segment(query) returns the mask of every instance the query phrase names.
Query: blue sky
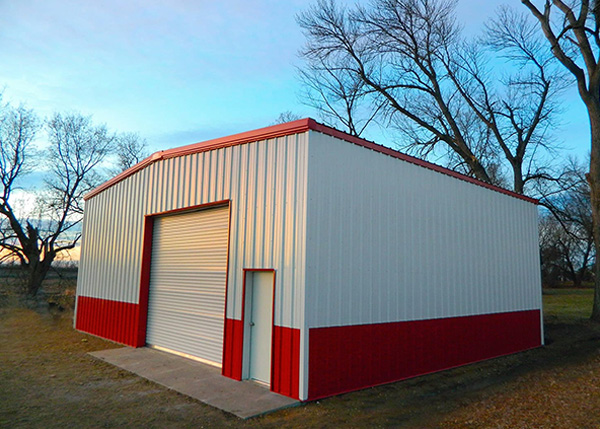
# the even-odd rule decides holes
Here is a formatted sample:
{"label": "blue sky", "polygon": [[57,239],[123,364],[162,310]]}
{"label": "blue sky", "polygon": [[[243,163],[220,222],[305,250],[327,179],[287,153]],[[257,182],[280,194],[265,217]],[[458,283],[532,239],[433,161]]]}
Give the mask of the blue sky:
{"label": "blue sky", "polygon": [[97,122],[104,122],[113,130],[138,132],[147,138],[154,149],[179,145],[268,125],[284,110],[293,110],[308,116],[308,110],[298,104],[294,66],[303,39],[293,17],[310,2],[304,1],[149,2],[145,1],[116,2],[112,1],[25,1],[0,3],[0,59],[2,66],[0,85],[5,85],[5,98],[15,103],[24,102],[44,116],[63,110],[92,114]]}
{"label": "blue sky", "polygon": [[[15,104],[24,103],[44,117],[56,111],[65,112],[74,111],[93,116],[97,123],[106,123],[111,130],[137,132],[147,139],[153,151],[218,137],[270,125],[281,112],[288,110],[303,116],[316,116],[297,99],[300,89],[293,66],[301,64],[297,53],[305,41],[295,21],[295,15],[312,4],[313,0],[201,1],[114,1],[34,0],[0,1],[0,87],[4,86],[4,99]],[[585,113],[575,91],[566,94],[564,125],[557,138],[578,155],[586,153],[590,141]],[[468,33],[476,34],[500,2],[463,1],[458,4],[458,14]],[[368,138],[388,145],[385,135],[374,131]]]}

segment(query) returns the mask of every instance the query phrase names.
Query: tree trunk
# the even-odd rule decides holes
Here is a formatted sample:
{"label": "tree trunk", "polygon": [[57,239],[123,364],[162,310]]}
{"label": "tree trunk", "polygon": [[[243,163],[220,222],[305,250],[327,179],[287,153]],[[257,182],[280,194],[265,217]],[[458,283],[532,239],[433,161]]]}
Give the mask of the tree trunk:
{"label": "tree trunk", "polygon": [[594,298],[591,318],[593,321],[600,322],[600,268],[599,270],[600,264],[595,264],[595,270],[594,268],[595,273],[594,286]]}
{"label": "tree trunk", "polygon": [[484,182],[490,183],[491,185],[492,181],[490,177],[485,169],[478,160],[470,160],[466,159],[473,172],[476,178]]}
{"label": "tree trunk", "polygon": [[573,279],[573,287],[576,288],[581,288],[582,284],[582,275],[576,273]]}
{"label": "tree trunk", "polygon": [[29,263],[26,267],[27,273],[27,282],[26,287],[27,295],[31,297],[35,297],[42,285],[42,283],[46,277],[51,267],[51,264],[55,258],[47,254],[44,259],[31,261]]}
{"label": "tree trunk", "polygon": [[515,161],[512,166],[513,170],[513,191],[520,194],[523,194],[524,186],[524,182],[522,170],[522,165],[519,161]]}
{"label": "tree trunk", "polygon": [[[600,102],[594,99],[594,103],[587,104],[591,129],[591,148],[590,171],[588,177],[591,190],[591,195],[592,217],[594,242],[597,256],[599,254],[600,244]],[[594,300],[591,319],[600,323],[600,264],[596,263],[595,268],[594,293]]]}

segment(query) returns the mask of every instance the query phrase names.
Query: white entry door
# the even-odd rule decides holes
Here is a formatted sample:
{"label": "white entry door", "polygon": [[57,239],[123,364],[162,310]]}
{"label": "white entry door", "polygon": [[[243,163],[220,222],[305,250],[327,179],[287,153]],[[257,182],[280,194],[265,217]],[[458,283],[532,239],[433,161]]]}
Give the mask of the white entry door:
{"label": "white entry door", "polygon": [[249,378],[269,384],[271,376],[271,353],[272,331],[273,295],[274,277],[274,272],[267,272],[251,271],[246,273],[246,279],[247,309],[248,319],[246,322],[249,329]]}

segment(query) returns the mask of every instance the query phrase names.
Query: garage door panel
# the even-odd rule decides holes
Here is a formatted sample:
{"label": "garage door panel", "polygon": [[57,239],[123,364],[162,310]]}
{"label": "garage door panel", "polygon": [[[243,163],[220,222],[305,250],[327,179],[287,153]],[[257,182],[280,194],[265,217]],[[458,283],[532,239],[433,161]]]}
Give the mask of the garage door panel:
{"label": "garage door panel", "polygon": [[173,285],[173,286],[179,283],[183,285],[193,283],[197,283],[197,280],[195,280],[198,276],[202,276],[203,280],[210,283],[222,283],[225,279],[225,274],[222,272],[189,269],[184,271],[168,270],[158,273],[154,273],[154,279],[157,280],[156,288],[160,288],[164,285],[159,280],[168,280],[169,282],[168,286]]}
{"label": "garage door panel", "polygon": [[228,207],[219,208],[156,218],[154,223],[150,280],[147,337],[147,343],[195,356],[220,364],[222,355],[226,284],[228,227],[229,216]]}
{"label": "garage door panel", "polygon": [[[223,265],[222,256],[226,255],[226,249],[220,249],[200,248],[190,247],[169,249],[163,246],[161,247],[170,253],[164,256],[167,259],[174,259],[182,255],[186,257],[186,262],[197,262],[203,264],[210,262],[216,262],[221,263],[221,268]],[[224,239],[226,239],[226,235],[213,238],[205,238],[214,242]],[[160,242],[156,244],[160,246]],[[204,259],[208,257],[208,260]]]}
{"label": "garage door panel", "polygon": [[[195,309],[189,309],[190,305],[180,304],[167,305],[163,304],[156,304],[153,309],[171,314],[171,312],[174,318],[178,314],[185,314],[202,316],[215,318],[216,319],[221,320],[223,317],[221,306],[219,302],[214,301],[212,302],[204,303],[201,308]],[[155,299],[160,300],[160,296]]]}
{"label": "garage door panel", "polygon": [[[163,290],[155,291],[154,295],[163,297],[166,299],[178,300],[184,297],[189,300],[202,300],[206,298],[212,298],[221,302],[223,302],[224,297],[221,293],[213,291],[209,287],[205,285],[200,289],[194,290],[192,284],[188,287],[179,287],[172,290]],[[172,302],[173,306],[178,302]]]}
{"label": "garage door panel", "polygon": [[[177,261],[182,257],[186,258],[180,262],[191,264],[196,263],[206,267],[205,270],[211,270],[210,266],[214,270],[218,270],[224,268],[225,264],[222,258],[226,255],[226,249],[219,249],[218,251],[209,249],[186,248],[188,249],[175,249],[177,250],[163,249],[163,250],[170,253],[163,255],[165,262],[176,260]],[[225,237],[219,237],[215,239],[210,239],[214,242],[226,239],[226,235]],[[173,270],[180,270],[180,266],[175,266]]]}
{"label": "garage door panel", "polygon": [[175,334],[165,329],[158,329],[157,333],[166,337],[160,346],[175,350],[182,348],[182,345],[186,345],[188,349],[200,348],[205,349],[216,350],[220,353],[222,346],[217,346],[216,342],[220,337],[217,335],[186,335],[185,333]]}
{"label": "garage door panel", "polygon": [[[207,301],[202,302],[198,300],[196,302],[192,301],[186,301],[186,303],[179,303],[169,304],[157,303],[153,308],[167,311],[170,309],[174,312],[182,312],[188,314],[204,314],[221,319],[223,318],[222,305],[222,300],[219,301],[215,299],[205,300]],[[157,295],[154,300],[161,300],[162,296]],[[192,308],[195,306],[196,304],[196,308]]]}
{"label": "garage door panel", "polygon": [[158,325],[156,328],[156,332],[161,332],[170,333],[174,336],[183,336],[191,338],[221,338],[222,333],[217,330],[223,324],[218,318],[212,317],[209,315],[195,314],[183,312],[172,312],[169,316],[165,316],[162,320],[166,322],[179,323],[186,323],[193,324],[198,323],[205,327],[210,329],[197,330],[193,332],[179,331],[174,331],[166,324]]}
{"label": "garage door panel", "polygon": [[[192,350],[196,348],[202,349],[204,354],[211,355],[213,356],[221,353],[222,348],[215,346],[215,339],[198,337],[191,338],[181,335],[180,336],[174,335],[170,335],[163,343],[161,346],[168,349],[178,351],[177,349]],[[168,335],[165,331],[164,335]],[[192,356],[196,356],[194,353]]]}
{"label": "garage door panel", "polygon": [[224,294],[219,291],[214,290],[221,284],[216,282],[211,282],[209,285],[205,284],[197,286],[191,283],[187,285],[179,284],[168,290],[154,290],[155,296],[163,296],[168,300],[170,296],[174,299],[179,299],[182,295],[190,299],[203,299],[204,296],[211,296],[221,301],[222,302],[224,298]]}
{"label": "garage door panel", "polygon": [[[214,290],[225,282],[225,277],[218,279],[208,279],[201,284],[195,283],[191,280],[188,282],[177,282],[173,287],[168,289],[165,287],[159,289],[155,289],[155,293],[179,293],[199,294],[208,293],[224,297],[224,292]],[[167,282],[169,278],[160,278],[161,281]]]}

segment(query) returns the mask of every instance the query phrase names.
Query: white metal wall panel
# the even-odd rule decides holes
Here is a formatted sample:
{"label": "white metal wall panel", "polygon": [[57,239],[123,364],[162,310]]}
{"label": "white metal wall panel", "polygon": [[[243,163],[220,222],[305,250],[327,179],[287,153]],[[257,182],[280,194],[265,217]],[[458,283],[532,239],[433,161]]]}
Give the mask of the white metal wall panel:
{"label": "white metal wall panel", "polygon": [[157,217],[154,221],[150,277],[146,340],[148,344],[159,346],[221,364],[222,358],[226,284],[229,211],[228,206],[198,211]]}
{"label": "white metal wall panel", "polygon": [[306,307],[308,328],[438,318],[541,308],[536,206],[530,203],[316,132],[310,131],[306,265]]}
{"label": "white metal wall panel", "polygon": [[224,200],[231,200],[230,251],[228,282],[227,317],[241,319],[243,268],[273,268],[277,270],[277,279],[275,325],[300,328],[303,324],[303,306],[306,194],[307,132],[298,134],[157,161],[86,201],[81,261],[77,290],[77,295],[134,303],[138,302],[141,267],[141,257],[144,215]]}

